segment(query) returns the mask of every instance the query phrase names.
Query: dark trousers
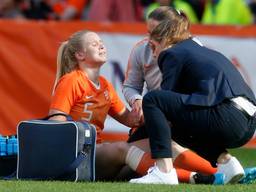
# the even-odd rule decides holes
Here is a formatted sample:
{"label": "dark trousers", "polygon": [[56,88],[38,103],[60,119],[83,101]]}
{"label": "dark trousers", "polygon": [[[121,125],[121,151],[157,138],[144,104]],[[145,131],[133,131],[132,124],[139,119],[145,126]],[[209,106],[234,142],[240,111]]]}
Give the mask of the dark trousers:
{"label": "dark trousers", "polygon": [[148,138],[148,134],[145,126],[144,124],[143,126],[136,128],[136,130],[132,132],[132,130],[130,130],[129,135],[127,142],[129,143],[134,142],[139,140]]}
{"label": "dark trousers", "polygon": [[168,158],[172,157],[172,151],[170,145],[170,138],[172,139],[181,145],[193,150],[206,159],[214,166],[216,166],[216,161],[220,154],[226,151],[227,148],[235,148],[243,145],[250,140],[254,133],[256,126],[256,122],[255,118],[251,117],[248,118],[246,115],[229,103],[225,102],[213,107],[192,106],[184,105],[181,98],[181,94],[170,91],[152,91],[145,95],[143,99],[143,109],[146,127],[148,135],[149,135],[152,158]]}

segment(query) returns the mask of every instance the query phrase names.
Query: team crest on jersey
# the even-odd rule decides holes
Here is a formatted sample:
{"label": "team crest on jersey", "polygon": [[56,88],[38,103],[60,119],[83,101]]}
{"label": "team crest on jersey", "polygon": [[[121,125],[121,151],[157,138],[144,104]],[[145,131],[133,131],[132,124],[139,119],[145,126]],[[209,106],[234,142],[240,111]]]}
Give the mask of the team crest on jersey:
{"label": "team crest on jersey", "polygon": [[104,91],[104,95],[106,100],[109,100],[110,99],[109,94],[109,93],[106,89],[106,91]]}

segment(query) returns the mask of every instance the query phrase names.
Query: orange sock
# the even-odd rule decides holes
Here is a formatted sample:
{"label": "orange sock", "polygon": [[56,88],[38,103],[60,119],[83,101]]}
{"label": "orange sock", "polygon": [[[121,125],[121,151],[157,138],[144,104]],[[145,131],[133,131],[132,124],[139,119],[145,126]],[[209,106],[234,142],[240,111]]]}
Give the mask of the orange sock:
{"label": "orange sock", "polygon": [[136,169],[136,172],[141,175],[146,175],[148,169],[154,165],[155,161],[155,160],[151,158],[151,154],[149,153],[147,153],[145,152],[142,157]]}
{"label": "orange sock", "polygon": [[[136,170],[137,173],[141,175],[145,175],[150,167],[154,165],[155,161],[154,159],[151,159],[151,157],[150,153],[144,153],[144,154]],[[189,183],[190,181],[191,171],[183,170],[185,169],[176,168],[176,170],[179,182]]]}
{"label": "orange sock", "polygon": [[178,155],[174,161],[174,167],[176,167],[184,169],[195,172],[198,172],[204,174],[212,174],[216,173],[217,169],[217,168],[212,167],[210,163],[206,160],[201,157],[195,153],[189,150],[187,150]]}
{"label": "orange sock", "polygon": [[155,161],[155,160],[151,158],[151,154],[145,152],[139,148],[135,146],[131,146],[128,151],[126,157],[125,161],[127,165],[129,165],[130,168],[135,171],[139,174],[141,175],[145,175],[146,174],[148,169],[154,165]]}
{"label": "orange sock", "polygon": [[[154,159],[151,159],[151,157],[150,153],[145,153],[142,158],[136,170],[137,173],[141,175],[145,175],[147,172],[148,168],[154,165],[155,161]],[[183,170],[185,169],[176,168],[176,170],[179,182],[188,183],[190,183],[190,177],[192,172],[191,171]]]}
{"label": "orange sock", "polygon": [[[151,154],[147,152],[145,152],[138,148],[134,146],[132,146],[129,150],[126,157],[126,164],[129,165],[132,170],[137,171],[135,172],[141,175],[146,175],[147,172],[149,168],[153,166],[155,162],[155,160],[151,158]],[[197,156],[197,155],[190,151],[186,151],[182,153],[177,157],[182,159],[180,162],[182,166],[179,166],[177,162],[176,165],[176,170],[178,178],[180,182],[184,182],[189,183],[190,181],[191,174],[193,170],[186,170],[182,169],[184,161],[183,160],[188,158],[187,155],[184,159],[184,153],[187,154],[187,152],[190,152],[196,156]],[[208,166],[210,166],[209,162],[203,159],[203,160],[208,163]],[[213,174],[206,172],[209,174]],[[200,158],[202,159],[202,158],[198,156]],[[189,158],[191,157],[190,155]],[[175,162],[177,159],[176,157],[176,159]]]}
{"label": "orange sock", "polygon": [[[153,166],[155,162],[155,160],[151,158],[151,154],[149,153],[144,153],[136,169],[136,173],[140,174],[141,175],[146,175],[147,172],[149,168]],[[176,168],[176,170],[179,182],[189,183],[190,181],[190,177],[192,172],[191,171],[183,170],[185,169]]]}
{"label": "orange sock", "polygon": [[176,167],[176,171],[178,178],[179,182],[190,183],[190,180],[191,172],[183,169],[177,168]]}

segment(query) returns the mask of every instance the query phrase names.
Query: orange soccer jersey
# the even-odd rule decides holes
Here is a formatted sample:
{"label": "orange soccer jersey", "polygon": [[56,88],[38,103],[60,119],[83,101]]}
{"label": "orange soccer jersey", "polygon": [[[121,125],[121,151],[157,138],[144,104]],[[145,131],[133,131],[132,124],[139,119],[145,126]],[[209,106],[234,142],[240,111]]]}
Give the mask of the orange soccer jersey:
{"label": "orange soccer jersey", "polygon": [[75,120],[80,121],[85,121],[90,123],[96,126],[97,132],[97,143],[101,142],[101,134],[107,114],[111,116],[119,113],[125,110],[125,106],[118,96],[113,87],[106,79],[100,76],[99,81],[99,85],[98,87],[91,82],[83,71],[79,70],[76,70],[63,76],[59,81],[55,89],[53,97],[51,102],[50,109],[58,110],[68,114]]}

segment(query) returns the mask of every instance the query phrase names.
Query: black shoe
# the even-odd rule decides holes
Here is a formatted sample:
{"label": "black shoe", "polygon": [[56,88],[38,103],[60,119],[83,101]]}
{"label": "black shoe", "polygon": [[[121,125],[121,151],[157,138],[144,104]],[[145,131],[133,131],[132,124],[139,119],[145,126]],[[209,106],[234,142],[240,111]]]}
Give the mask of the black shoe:
{"label": "black shoe", "polygon": [[204,175],[199,173],[195,173],[197,174],[193,175],[193,178],[196,184],[207,184],[222,185],[224,184],[224,180],[225,178],[224,174],[220,173],[218,173],[211,175]]}

